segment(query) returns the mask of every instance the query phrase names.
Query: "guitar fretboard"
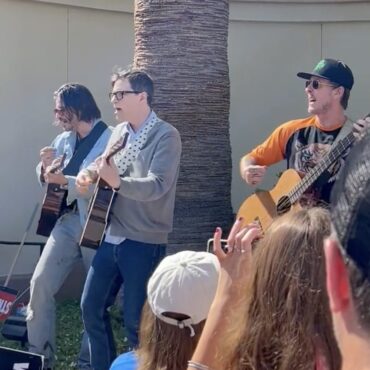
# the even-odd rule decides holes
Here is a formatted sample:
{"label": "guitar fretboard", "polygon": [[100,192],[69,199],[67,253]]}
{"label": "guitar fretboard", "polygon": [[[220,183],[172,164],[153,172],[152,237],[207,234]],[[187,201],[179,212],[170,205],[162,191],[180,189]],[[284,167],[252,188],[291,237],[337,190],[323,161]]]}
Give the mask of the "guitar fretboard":
{"label": "guitar fretboard", "polygon": [[287,195],[290,199],[292,204],[299,200],[303,193],[318,179],[320,175],[334,163],[353,143],[355,139],[353,132],[351,132],[338,142],[333,149],[328,152],[317,165],[308,172],[304,177]]}

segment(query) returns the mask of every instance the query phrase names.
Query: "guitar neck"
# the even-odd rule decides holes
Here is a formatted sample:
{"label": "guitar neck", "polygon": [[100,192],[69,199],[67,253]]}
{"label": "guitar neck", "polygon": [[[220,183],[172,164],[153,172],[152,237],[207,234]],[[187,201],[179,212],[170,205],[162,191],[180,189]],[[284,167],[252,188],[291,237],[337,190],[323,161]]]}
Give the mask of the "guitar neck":
{"label": "guitar neck", "polygon": [[130,133],[126,132],[123,138],[124,139],[119,139],[117,143],[112,146],[106,158],[107,163],[109,163],[109,160],[116,154],[120,151],[125,148],[128,140],[129,134]]}
{"label": "guitar neck", "polygon": [[100,177],[99,177],[97,181],[97,189],[102,188],[108,188],[112,189],[112,187],[104,180]]}
{"label": "guitar neck", "polygon": [[338,142],[333,149],[328,152],[318,164],[307,173],[298,185],[297,185],[290,191],[288,195],[292,203],[296,202],[310,187],[319,177],[322,173],[326,170],[352,145],[355,140],[355,137],[352,131]]}

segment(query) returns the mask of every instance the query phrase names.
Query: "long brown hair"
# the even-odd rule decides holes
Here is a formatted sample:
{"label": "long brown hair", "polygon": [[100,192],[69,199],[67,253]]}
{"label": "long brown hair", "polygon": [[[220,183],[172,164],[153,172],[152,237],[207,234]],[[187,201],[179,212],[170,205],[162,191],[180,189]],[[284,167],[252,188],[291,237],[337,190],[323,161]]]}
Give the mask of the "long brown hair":
{"label": "long brown hair", "polygon": [[247,299],[243,325],[241,327],[234,352],[231,357],[231,368],[241,370],[314,370],[316,355],[321,354],[325,359],[330,370],[339,370],[341,360],[334,336],[325,283],[325,264],[323,250],[323,239],[330,235],[330,222],[328,212],[321,208],[310,208],[286,215],[275,221],[267,231],[265,236],[257,245],[252,258],[253,269],[246,294]]}
{"label": "long brown hair", "polygon": [[190,330],[187,326],[182,329],[174,325],[168,324],[162,321],[154,315],[147,301],[144,306],[141,320],[139,337],[140,337],[138,353],[139,365],[138,370],[186,370],[188,360],[190,360],[195,349],[204,326],[205,320],[196,325],[192,325],[195,334],[192,338],[190,335]]}

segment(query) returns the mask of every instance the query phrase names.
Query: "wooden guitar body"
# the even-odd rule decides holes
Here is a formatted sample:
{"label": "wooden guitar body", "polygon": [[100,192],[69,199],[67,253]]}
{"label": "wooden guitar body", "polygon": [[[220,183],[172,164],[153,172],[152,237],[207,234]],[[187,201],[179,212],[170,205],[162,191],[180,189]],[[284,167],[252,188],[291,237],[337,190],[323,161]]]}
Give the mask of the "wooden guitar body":
{"label": "wooden guitar body", "polygon": [[[51,183],[47,185],[47,190],[44,197],[37,229],[36,234],[44,236],[49,237],[51,232],[55,225],[58,219],[61,215],[65,205],[66,205],[67,189],[62,189],[59,184]],[[65,152],[61,158],[60,163],[51,168],[49,172],[54,173],[64,166],[64,162],[66,158],[66,154]]]}
{"label": "wooden guitar body", "polygon": [[94,249],[97,249],[100,245],[105,232],[106,226],[108,223],[109,212],[114,199],[115,193],[112,189],[104,180],[100,179],[95,189],[94,195],[91,201],[87,218],[80,240],[80,245]]}
{"label": "wooden guitar body", "polygon": [[273,219],[280,215],[290,211],[298,210],[301,208],[298,201],[292,204],[287,196],[288,193],[301,182],[301,177],[294,169],[289,169],[284,171],[274,188],[270,191],[258,191],[246,199],[242,204],[238,212],[237,217],[243,217],[245,225],[246,224],[256,221],[260,224],[263,231],[265,231],[271,223]]}
{"label": "wooden guitar body", "polygon": [[60,185],[51,183],[47,185],[47,190],[43,202],[39,221],[38,222],[38,226],[36,232],[39,236],[40,235],[48,237],[55,225],[58,219],[61,215],[67,194],[67,190],[61,189]]}
{"label": "wooden guitar body", "polygon": [[[104,236],[109,219],[109,215],[115,196],[115,192],[109,184],[99,177],[94,192],[94,194],[90,201],[87,219],[80,239],[80,245],[94,249],[98,248]],[[130,134],[126,133],[125,136],[112,146],[109,151],[106,159],[107,163],[116,153],[125,148]]]}

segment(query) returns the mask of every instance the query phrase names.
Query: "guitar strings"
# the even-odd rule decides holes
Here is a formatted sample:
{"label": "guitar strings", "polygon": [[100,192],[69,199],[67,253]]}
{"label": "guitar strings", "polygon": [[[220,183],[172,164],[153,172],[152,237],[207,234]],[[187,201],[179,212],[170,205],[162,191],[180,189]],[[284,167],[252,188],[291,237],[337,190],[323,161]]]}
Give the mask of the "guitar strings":
{"label": "guitar strings", "polygon": [[324,172],[327,167],[326,161],[333,162],[339,157],[341,153],[345,150],[355,141],[355,137],[352,131],[346,137],[339,141],[335,148],[327,153],[319,164],[309,171],[299,184],[292,189],[287,195],[287,198],[277,205],[283,209],[288,208],[297,201],[300,197],[317,178]]}

